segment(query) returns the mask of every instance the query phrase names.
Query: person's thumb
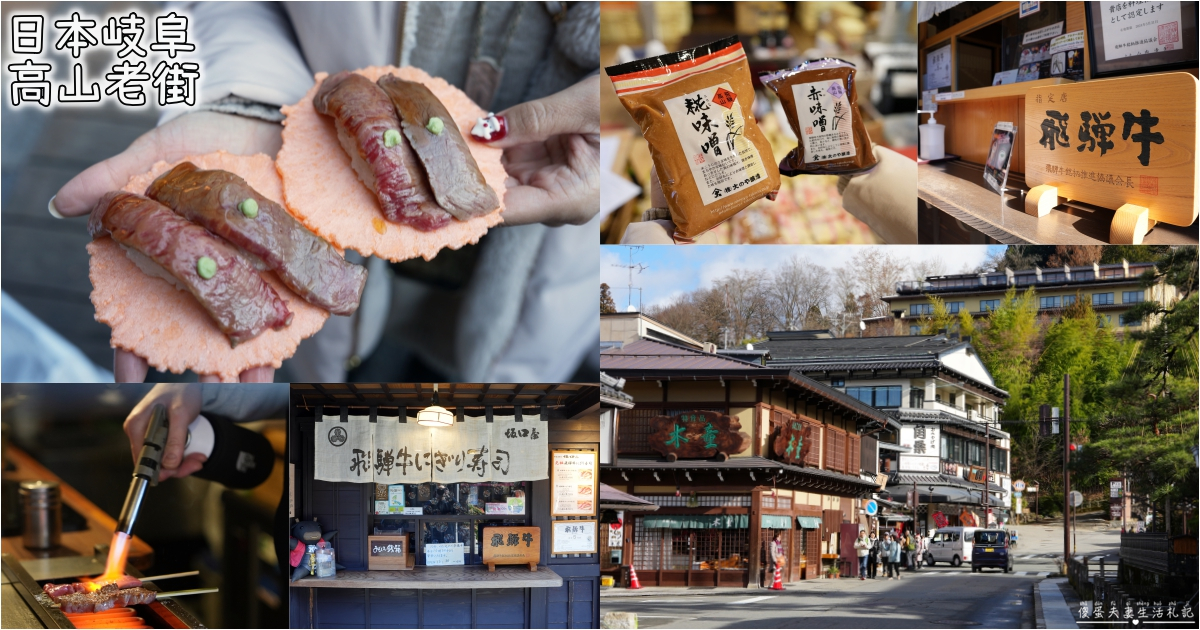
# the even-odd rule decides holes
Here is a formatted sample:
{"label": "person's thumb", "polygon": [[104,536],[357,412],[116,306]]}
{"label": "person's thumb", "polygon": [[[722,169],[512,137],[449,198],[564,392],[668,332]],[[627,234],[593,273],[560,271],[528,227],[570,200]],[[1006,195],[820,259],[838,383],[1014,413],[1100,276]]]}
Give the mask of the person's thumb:
{"label": "person's thumb", "polygon": [[49,212],[64,217],[85,215],[91,211],[97,200],[107,192],[123,188],[133,176],[146,172],[160,157],[160,147],[156,139],[147,134],[136,141],[124,151],[108,159],[91,166],[66,183],[49,202]]}
{"label": "person's thumb", "polygon": [[490,133],[490,139],[472,130],[472,139],[502,148],[543,141],[551,137],[564,134],[599,134],[599,104],[596,95],[599,90],[598,77],[589,77],[564,90],[549,96],[510,107],[497,115],[500,131]]}

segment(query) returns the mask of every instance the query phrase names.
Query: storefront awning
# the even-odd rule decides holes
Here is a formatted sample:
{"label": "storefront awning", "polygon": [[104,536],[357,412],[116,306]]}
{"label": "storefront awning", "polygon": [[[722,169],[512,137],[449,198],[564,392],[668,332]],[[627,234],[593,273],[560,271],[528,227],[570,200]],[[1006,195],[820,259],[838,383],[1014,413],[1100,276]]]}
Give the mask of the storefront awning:
{"label": "storefront awning", "polygon": [[795,518],[800,528],[805,529],[820,529],[822,524],[822,519],[819,517],[813,517],[799,516]]}
{"label": "storefront awning", "polygon": [[790,516],[763,514],[761,517],[761,527],[765,529],[793,529]]}
{"label": "storefront awning", "polygon": [[743,529],[749,527],[749,515],[647,515],[642,518],[641,527],[652,529]]}

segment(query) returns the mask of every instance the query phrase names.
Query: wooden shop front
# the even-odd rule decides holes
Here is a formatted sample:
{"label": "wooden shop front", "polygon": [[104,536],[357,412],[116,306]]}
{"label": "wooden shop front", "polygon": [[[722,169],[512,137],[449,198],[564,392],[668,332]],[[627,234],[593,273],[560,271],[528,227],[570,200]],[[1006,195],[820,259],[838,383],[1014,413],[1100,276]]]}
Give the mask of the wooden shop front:
{"label": "wooden shop front", "polygon": [[[292,627],[455,627],[594,628],[599,626],[599,513],[597,509],[599,434],[599,387],[587,384],[528,385],[441,384],[436,398],[431,384],[341,384],[292,387],[291,487],[294,519],[318,521],[323,532],[338,531],[329,541],[342,568],[332,576],[304,575],[290,584]],[[436,407],[446,413],[446,425],[419,425],[420,412]],[[396,481],[401,465],[406,476]]]}
{"label": "wooden shop front", "polygon": [[[602,466],[601,478],[607,485],[658,505],[658,511],[624,518],[620,554],[604,554],[601,572],[627,584],[631,566],[643,586],[757,586],[771,583],[769,545],[775,533],[781,533],[784,553],[783,581],[823,577],[831,566],[846,569],[841,541],[865,523],[859,504],[879,486],[873,475],[862,475],[862,434],[879,430],[890,422],[884,413],[799,374],[676,347],[659,362],[648,358],[665,343],[644,339],[601,353],[603,372],[625,380],[624,392],[632,396],[636,405],[617,414],[613,463]],[[707,369],[690,369],[690,360]]]}

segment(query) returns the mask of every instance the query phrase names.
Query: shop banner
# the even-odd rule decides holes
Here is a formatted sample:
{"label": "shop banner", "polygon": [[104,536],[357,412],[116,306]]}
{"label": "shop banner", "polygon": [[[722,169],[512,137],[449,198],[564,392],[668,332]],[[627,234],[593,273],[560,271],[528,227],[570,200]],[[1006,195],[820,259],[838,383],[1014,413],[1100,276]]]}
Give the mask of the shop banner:
{"label": "shop banner", "polygon": [[546,424],[540,421],[540,416],[531,416],[525,415],[522,422],[516,422],[515,416],[494,417],[491,442],[500,465],[493,467],[491,481],[531,481],[549,478],[549,451]]}
{"label": "shop banner", "polygon": [[375,482],[388,484],[419,483],[429,481],[433,462],[432,445],[432,428],[420,425],[411,419],[405,423],[400,423],[398,418],[378,417],[374,427],[373,445],[375,450],[373,461],[374,466]]}
{"label": "shop banner", "polygon": [[492,465],[499,455],[491,448],[492,424],[486,422],[485,418],[467,418],[462,422],[456,422],[450,427],[439,429],[432,439],[435,446],[433,459],[432,480],[437,483],[480,482],[492,480]]}
{"label": "shop banner", "polygon": [[340,422],[340,416],[326,416],[324,421],[315,424],[315,479],[332,482],[374,482],[374,477],[372,464],[374,424],[370,422],[368,416],[347,416],[347,422]]}
{"label": "shop banner", "polygon": [[[395,418],[380,417],[372,424],[367,416],[349,416],[347,423],[342,423],[339,416],[327,416],[323,422],[316,423],[315,478],[323,481],[392,484],[414,483],[503,482],[545,480],[549,474],[548,431],[536,416],[517,423],[514,416],[495,416],[491,424],[482,418],[469,418],[445,428],[424,427],[412,420],[402,424]],[[523,513],[523,506],[518,506],[512,513]]]}

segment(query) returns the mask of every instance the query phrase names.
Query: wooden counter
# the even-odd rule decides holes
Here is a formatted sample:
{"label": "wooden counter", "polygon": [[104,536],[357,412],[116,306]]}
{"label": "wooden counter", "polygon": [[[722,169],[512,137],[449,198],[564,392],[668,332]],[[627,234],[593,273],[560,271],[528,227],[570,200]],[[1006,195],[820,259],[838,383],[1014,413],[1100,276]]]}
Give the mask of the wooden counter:
{"label": "wooden counter", "polygon": [[[923,164],[918,167],[918,198],[964,224],[1001,243],[1010,244],[1046,244],[1099,245],[1108,244],[1109,231],[1114,211],[1071,201],[1060,205],[1046,217],[1037,218],[1024,212],[1024,194],[1028,191],[1021,173],[1010,173],[1008,188],[1003,198],[984,183],[982,166],[964,161],[950,161],[934,164]],[[1143,244],[1197,244],[1197,225],[1181,227],[1160,223],[1147,234]],[[921,244],[945,243],[949,242],[929,233],[925,227],[927,220],[922,216]]]}
{"label": "wooden counter", "polygon": [[335,578],[324,578],[308,577],[290,583],[290,588],[365,588],[388,589],[463,589],[492,588],[550,588],[563,586],[563,578],[549,568],[539,565],[537,572],[531,572],[527,566],[499,566],[492,573],[484,565],[466,565],[462,566],[419,566],[407,571],[338,571]]}
{"label": "wooden counter", "polygon": [[[8,537],[0,539],[0,546],[4,552],[21,561],[51,557],[70,556],[95,556],[97,545],[108,546],[116,527],[116,521],[71,486],[67,484],[27,454],[13,446],[9,446],[6,455],[7,460],[15,466],[15,470],[3,472],[3,479],[18,481],[34,479],[49,481],[56,481],[60,484],[62,501],[85,518],[87,522],[87,529],[71,532],[63,532],[60,548],[41,552],[25,548],[21,536]],[[139,537],[134,536],[131,540],[128,563],[139,570],[147,570],[153,563],[153,549]]]}

